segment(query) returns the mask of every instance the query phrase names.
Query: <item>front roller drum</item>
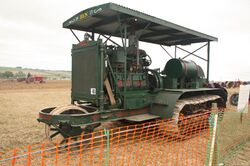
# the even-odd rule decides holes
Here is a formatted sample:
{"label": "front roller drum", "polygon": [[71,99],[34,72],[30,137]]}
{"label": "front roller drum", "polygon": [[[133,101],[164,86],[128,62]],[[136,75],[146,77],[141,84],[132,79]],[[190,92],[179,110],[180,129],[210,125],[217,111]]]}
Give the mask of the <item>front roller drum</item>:
{"label": "front roller drum", "polygon": [[[50,124],[52,125],[45,124],[45,134],[46,138],[54,144],[60,144],[67,143],[69,139],[70,138],[74,140],[78,140],[80,138],[79,136],[83,133],[88,133],[93,131],[96,126],[97,128],[98,124],[93,125],[77,126],[72,126],[68,123],[62,123],[62,122],[58,124]],[[67,105],[69,106],[64,106],[55,108],[49,113],[52,115],[56,115],[65,114],[71,116],[69,115],[84,114],[88,114],[88,111],[82,108],[75,105]]]}

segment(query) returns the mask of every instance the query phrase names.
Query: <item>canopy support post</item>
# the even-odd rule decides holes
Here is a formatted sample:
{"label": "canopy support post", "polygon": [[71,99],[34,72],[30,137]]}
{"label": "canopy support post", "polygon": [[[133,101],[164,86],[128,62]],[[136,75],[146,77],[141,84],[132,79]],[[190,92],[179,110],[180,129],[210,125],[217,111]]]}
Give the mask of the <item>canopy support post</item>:
{"label": "canopy support post", "polygon": [[209,76],[210,62],[210,41],[208,41],[207,44],[207,82],[209,82]]}
{"label": "canopy support post", "polygon": [[124,98],[123,100],[125,104],[123,106],[125,110],[127,106],[126,105],[126,95],[127,87],[126,89],[127,81],[127,25],[123,24],[122,24],[121,20],[120,15],[116,16],[118,17],[119,26],[120,34],[122,42],[122,43],[124,50],[125,59],[124,60],[124,73],[123,86]]}
{"label": "canopy support post", "polygon": [[92,41],[94,41],[95,37],[95,33],[93,31],[91,37]]}
{"label": "canopy support post", "polygon": [[176,59],[177,55],[177,46],[175,44],[175,56],[174,56]]}

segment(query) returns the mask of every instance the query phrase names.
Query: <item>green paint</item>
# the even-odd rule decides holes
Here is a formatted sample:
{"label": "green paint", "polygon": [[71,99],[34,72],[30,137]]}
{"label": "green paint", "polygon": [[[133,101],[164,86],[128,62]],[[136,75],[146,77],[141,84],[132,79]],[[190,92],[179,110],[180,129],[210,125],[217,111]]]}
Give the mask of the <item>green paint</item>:
{"label": "green paint", "polygon": [[[99,105],[100,101],[99,96],[100,96],[100,92],[101,84],[99,83],[101,79],[100,76],[101,70],[100,66],[101,60],[100,51],[101,53],[100,46],[102,42],[100,40],[98,41],[92,41],[83,46],[75,45],[73,45],[72,52],[72,91],[71,95],[72,97],[72,101],[79,100],[91,101]],[[95,93],[90,90],[94,89]]]}
{"label": "green paint", "polygon": [[104,129],[104,134],[107,138],[106,149],[105,160],[106,158],[106,166],[110,165],[109,164],[109,160],[110,148],[110,134],[109,130]]}

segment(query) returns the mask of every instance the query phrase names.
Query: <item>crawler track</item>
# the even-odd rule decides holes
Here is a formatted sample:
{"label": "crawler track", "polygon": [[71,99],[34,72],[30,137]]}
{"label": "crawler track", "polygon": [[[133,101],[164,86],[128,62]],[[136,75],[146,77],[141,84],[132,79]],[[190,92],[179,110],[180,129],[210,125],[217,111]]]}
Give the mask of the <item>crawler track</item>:
{"label": "crawler track", "polygon": [[[209,127],[209,123],[208,120],[209,116],[212,111],[212,106],[215,102],[217,106],[221,112],[223,112],[223,108],[218,107],[222,105],[223,100],[220,96],[216,95],[202,95],[194,97],[186,98],[178,100],[174,109],[174,111],[172,119],[173,120],[171,124],[166,124],[164,128],[168,128],[170,130],[164,130],[165,131],[175,135],[182,138],[188,135],[190,135],[194,134],[195,130],[193,130],[199,126],[199,128],[205,129]],[[207,113],[207,119],[202,119],[197,115],[203,114]],[[163,128],[163,127],[160,128],[163,132]]]}

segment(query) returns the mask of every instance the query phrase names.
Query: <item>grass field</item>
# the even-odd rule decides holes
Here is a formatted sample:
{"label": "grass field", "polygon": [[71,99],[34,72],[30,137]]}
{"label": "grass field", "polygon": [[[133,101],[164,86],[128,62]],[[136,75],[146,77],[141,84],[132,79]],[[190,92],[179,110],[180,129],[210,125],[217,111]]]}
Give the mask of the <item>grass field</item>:
{"label": "grass field", "polygon": [[1,105],[0,110],[0,134],[0,149],[3,151],[11,148],[18,147],[30,144],[38,143],[44,140],[44,124],[38,123],[37,119],[39,110],[46,107],[52,106],[56,106],[65,105],[70,103],[70,81],[51,81],[42,84],[38,83],[36,84],[31,84],[12,82],[1,82],[0,91],[0,101]]}
{"label": "grass field", "polygon": [[[0,84],[0,130],[0,151],[5,151],[13,148],[26,146],[30,144],[36,144],[45,141],[44,129],[44,125],[37,122],[38,111],[46,107],[55,106],[66,105],[70,103],[70,81],[49,81],[43,84],[38,83],[34,84],[28,84],[21,82],[20,83],[16,82],[1,81]],[[239,114],[235,115],[230,116],[223,118],[222,126],[229,127],[231,130],[224,128],[223,132],[221,136],[224,144],[222,146],[226,146],[235,142],[234,138],[238,139],[244,136],[246,131],[249,133],[249,123],[244,124],[240,123],[240,118]],[[250,160],[250,152],[246,152],[246,156],[244,150],[240,156],[232,159],[236,163],[244,163],[244,160]],[[233,113],[237,108],[228,104],[228,109]],[[229,96],[239,89],[228,89]],[[249,114],[244,115],[245,120],[249,120]],[[234,120],[233,122],[231,118],[233,116]],[[248,143],[246,149],[249,149]],[[237,158],[244,158],[241,160]],[[234,127],[230,128],[230,125]]]}

